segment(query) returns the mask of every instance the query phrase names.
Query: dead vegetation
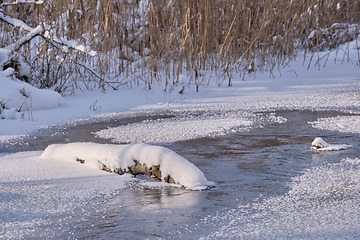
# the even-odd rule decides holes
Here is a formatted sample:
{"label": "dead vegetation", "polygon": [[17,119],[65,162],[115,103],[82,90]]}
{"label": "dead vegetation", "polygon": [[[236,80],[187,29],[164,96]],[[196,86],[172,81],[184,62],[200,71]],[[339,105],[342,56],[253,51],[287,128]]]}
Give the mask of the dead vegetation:
{"label": "dead vegetation", "polygon": [[[131,174],[135,176],[140,175],[144,175],[148,177],[150,179],[157,181],[164,181],[164,182],[176,184],[175,180],[169,175],[167,176],[162,176],[161,167],[160,165],[153,165],[149,167],[144,163],[140,163],[139,161],[135,160],[134,159],[134,164],[125,169],[119,168],[113,168],[115,169],[110,168],[101,162],[99,161],[102,170],[111,173],[115,173],[121,175],[127,174]],[[82,163],[80,164],[85,164],[85,160],[76,157],[76,161]]]}
{"label": "dead vegetation", "polygon": [[[27,80],[33,85],[44,88],[53,88],[60,92],[69,94],[79,87],[90,89],[94,87],[105,89],[110,86],[115,89],[124,86],[143,86],[150,89],[154,82],[165,81],[168,90],[182,81],[181,75],[185,73],[190,76],[188,84],[194,84],[198,90],[199,85],[208,84],[209,79],[204,78],[205,71],[211,71],[218,77],[217,84],[221,85],[225,80],[230,87],[232,77],[235,73],[241,77],[261,69],[272,71],[297,56],[298,52],[304,50],[310,53],[336,47],[345,42],[355,39],[359,35],[360,13],[360,2],[353,0],[301,0],[297,1],[281,0],[264,0],[260,1],[246,0],[187,0],[183,1],[155,0],[125,0],[121,1],[107,0],[74,0],[34,2],[36,3],[2,3],[1,8],[4,14],[21,20],[32,28],[43,26],[52,39],[60,39],[57,44],[52,44],[41,37],[25,43],[17,50],[15,55],[21,55],[25,63],[31,66],[31,75]],[[2,47],[8,46],[27,34],[24,30],[3,22],[0,26],[1,30],[0,43]],[[65,42],[73,39],[77,44],[96,51],[96,55],[88,54],[75,48],[65,49],[59,42]]]}

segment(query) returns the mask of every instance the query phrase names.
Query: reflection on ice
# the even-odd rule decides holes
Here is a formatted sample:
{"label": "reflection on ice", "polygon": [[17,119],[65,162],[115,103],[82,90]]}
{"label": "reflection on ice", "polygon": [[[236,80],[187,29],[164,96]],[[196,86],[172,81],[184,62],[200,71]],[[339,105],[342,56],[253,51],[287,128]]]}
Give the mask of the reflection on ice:
{"label": "reflection on ice", "polygon": [[[150,212],[157,210],[171,209],[172,210],[196,206],[200,202],[205,199],[205,195],[198,191],[189,191],[184,189],[178,188],[161,187],[156,189],[152,188],[149,189],[147,185],[142,191],[133,191],[132,194],[136,202],[133,206],[133,211]],[[145,189],[148,188],[148,190]]]}

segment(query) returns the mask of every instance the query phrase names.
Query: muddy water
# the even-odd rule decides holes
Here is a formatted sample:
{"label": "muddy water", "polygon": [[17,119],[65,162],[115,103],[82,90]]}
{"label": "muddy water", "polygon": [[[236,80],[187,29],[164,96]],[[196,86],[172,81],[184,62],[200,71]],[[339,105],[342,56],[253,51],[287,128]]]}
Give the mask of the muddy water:
{"label": "muddy water", "polygon": [[[215,181],[218,187],[204,191],[191,191],[175,188],[155,188],[135,183],[127,189],[115,194],[111,200],[95,207],[96,209],[84,206],[86,214],[82,213],[72,218],[71,223],[67,224],[68,231],[62,233],[57,237],[75,239],[179,239],[195,239],[212,231],[216,226],[212,224],[203,224],[205,219],[209,216],[213,217],[240,204],[245,204],[259,201],[264,198],[283,195],[288,191],[288,184],[292,177],[300,174],[305,169],[328,162],[338,162],[343,158],[355,158],[360,156],[359,146],[360,140],[359,135],[318,130],[311,127],[308,123],[319,118],[338,116],[345,114],[337,112],[289,111],[277,111],[276,115],[286,118],[287,122],[282,124],[276,123],[270,124],[263,127],[258,126],[247,132],[234,133],[220,137],[212,138],[205,138],[173,143],[166,146],[191,161],[203,171],[208,180]],[[50,143],[58,143],[78,141],[109,142],[95,137],[90,133],[111,126],[115,126],[144,120],[149,117],[139,115],[130,117],[99,122],[90,122],[78,123],[71,126],[56,127],[22,139],[21,143],[11,142],[2,145],[0,150],[4,152],[43,149]],[[322,137],[331,143],[349,144],[354,146],[344,151],[317,154],[310,150],[310,145],[315,137]],[[150,119],[170,118],[175,117],[172,113],[151,114]]]}

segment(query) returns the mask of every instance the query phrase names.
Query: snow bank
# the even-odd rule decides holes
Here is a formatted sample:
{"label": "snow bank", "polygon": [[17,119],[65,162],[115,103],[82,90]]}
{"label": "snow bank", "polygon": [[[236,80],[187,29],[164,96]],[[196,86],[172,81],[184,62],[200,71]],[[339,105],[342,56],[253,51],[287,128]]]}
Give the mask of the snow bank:
{"label": "snow bank", "polygon": [[344,144],[338,145],[332,145],[324,141],[322,138],[318,137],[317,138],[316,137],[312,143],[312,145],[311,149],[318,151],[335,151],[344,150],[353,146]]}
{"label": "snow bank", "polygon": [[208,182],[204,175],[196,166],[174,152],[168,149],[163,147],[144,144],[116,145],[88,143],[70,143],[68,144],[56,144],[48,146],[44,151],[41,156],[42,159],[46,159],[60,161],[67,161],[74,162],[78,159],[85,160],[84,164],[101,169],[103,164],[112,170],[120,168],[123,169],[128,169],[129,167],[134,165],[135,160],[148,166],[160,165],[162,179],[171,175],[175,182],[189,189],[196,190],[201,190],[207,188]]}
{"label": "snow bank", "polygon": [[45,109],[59,107],[62,103],[62,98],[60,94],[54,91],[45,89],[40,89],[36,88],[25,82],[16,79],[12,79],[9,77],[15,70],[9,67],[6,71],[0,71],[0,80],[1,84],[0,93],[0,101],[1,105],[4,109],[0,113],[0,118],[17,118],[19,117],[12,112],[30,111],[38,109]]}

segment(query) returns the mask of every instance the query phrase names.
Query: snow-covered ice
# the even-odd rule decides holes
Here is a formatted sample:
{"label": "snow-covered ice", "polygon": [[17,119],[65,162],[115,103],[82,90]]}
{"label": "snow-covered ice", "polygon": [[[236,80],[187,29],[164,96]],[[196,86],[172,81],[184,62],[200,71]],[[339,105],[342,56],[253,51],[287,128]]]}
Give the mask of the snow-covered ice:
{"label": "snow-covered ice", "polygon": [[198,228],[209,225],[214,227],[211,233],[203,236],[201,239],[301,239],[357,239],[360,235],[359,225],[360,197],[360,159],[345,159],[338,163],[331,163],[305,170],[302,175],[293,178],[291,183],[289,192],[283,196],[277,197],[271,197],[255,203],[246,205],[240,205],[236,208],[213,216],[205,217],[202,221],[203,225]]}
{"label": "snow-covered ice", "polygon": [[360,134],[360,116],[337,116],[335,117],[327,118],[323,118],[319,119],[316,121],[309,123],[312,127],[325,130],[342,132],[349,133],[353,133]]}
{"label": "snow-covered ice", "polygon": [[[132,180],[130,176],[126,175],[121,176],[104,172],[93,168],[81,165],[76,162],[52,161],[40,158],[42,151],[24,152],[4,156],[0,156],[1,167],[0,170],[0,184],[1,188],[0,195],[0,239],[22,239],[26,236],[30,236],[39,227],[45,224],[49,224],[50,220],[58,217],[80,214],[75,212],[85,206],[96,209],[98,203],[105,201],[119,191],[125,188],[128,182]],[[51,229],[43,232],[43,236],[51,236],[51,231],[55,231],[55,229]]]}
{"label": "snow-covered ice", "polygon": [[252,122],[246,119],[235,118],[233,119],[229,118],[223,119],[201,119],[200,119],[170,120],[163,119],[155,121],[147,121],[140,123],[136,123],[118,127],[105,129],[95,133],[97,137],[111,139],[116,142],[123,143],[134,143],[138,142],[157,143],[161,143],[181,141],[204,137],[213,137],[222,135],[228,133],[232,130],[245,130],[251,126]]}

